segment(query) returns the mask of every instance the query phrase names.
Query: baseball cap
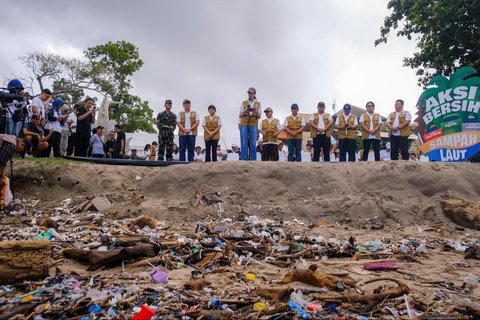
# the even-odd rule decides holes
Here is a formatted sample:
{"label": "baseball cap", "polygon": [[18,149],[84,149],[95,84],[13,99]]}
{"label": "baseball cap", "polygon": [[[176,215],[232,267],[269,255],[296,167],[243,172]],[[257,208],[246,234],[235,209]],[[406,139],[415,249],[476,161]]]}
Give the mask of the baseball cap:
{"label": "baseball cap", "polygon": [[295,103],[291,105],[291,109],[297,109],[298,111],[299,108],[297,104]]}
{"label": "baseball cap", "polygon": [[348,111],[352,110],[351,109],[351,105],[347,103],[348,104],[346,104],[343,106],[343,110]]}
{"label": "baseball cap", "polygon": [[99,126],[96,127],[97,131],[99,129],[104,129],[104,127],[99,125]]}
{"label": "baseball cap", "polygon": [[324,108],[325,104],[324,102],[319,102],[317,106],[319,106],[317,107],[323,106]]}
{"label": "baseball cap", "polygon": [[256,89],[252,87],[251,87],[246,91],[249,93],[257,94],[256,93]]}
{"label": "baseball cap", "polygon": [[264,111],[264,113],[271,112],[273,112],[273,110],[269,107],[267,107]]}
{"label": "baseball cap", "polygon": [[188,99],[184,99],[183,102],[184,103],[190,103],[192,102]]}
{"label": "baseball cap", "polygon": [[172,100],[167,99],[166,101],[165,99],[165,104],[172,104]]}

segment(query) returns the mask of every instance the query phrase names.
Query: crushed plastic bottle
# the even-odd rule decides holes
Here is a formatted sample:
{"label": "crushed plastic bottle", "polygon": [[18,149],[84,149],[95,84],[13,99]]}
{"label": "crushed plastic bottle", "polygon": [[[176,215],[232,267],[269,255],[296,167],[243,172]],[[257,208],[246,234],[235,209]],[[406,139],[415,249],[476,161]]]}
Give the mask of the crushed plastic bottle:
{"label": "crushed plastic bottle", "polygon": [[133,316],[131,320],[150,320],[154,315],[155,317],[155,311],[151,308],[145,304],[141,306],[141,308],[140,312],[139,312]]}
{"label": "crushed plastic bottle", "polygon": [[311,317],[300,305],[291,300],[289,300],[288,303],[288,307],[292,310],[296,312],[304,319],[310,319]]}

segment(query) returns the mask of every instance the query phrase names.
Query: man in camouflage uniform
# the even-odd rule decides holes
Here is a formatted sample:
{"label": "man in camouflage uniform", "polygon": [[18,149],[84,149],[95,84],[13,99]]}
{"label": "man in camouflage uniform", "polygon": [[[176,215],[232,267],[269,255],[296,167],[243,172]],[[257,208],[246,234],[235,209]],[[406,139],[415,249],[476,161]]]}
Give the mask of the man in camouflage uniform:
{"label": "man in camouflage uniform", "polygon": [[172,104],[172,100],[165,100],[165,111],[159,113],[157,117],[157,127],[159,130],[158,143],[159,141],[158,160],[163,161],[165,153],[166,151],[166,157],[167,161],[173,160],[172,153],[172,147],[174,143],[174,131],[176,127],[177,118],[175,113],[171,112]]}

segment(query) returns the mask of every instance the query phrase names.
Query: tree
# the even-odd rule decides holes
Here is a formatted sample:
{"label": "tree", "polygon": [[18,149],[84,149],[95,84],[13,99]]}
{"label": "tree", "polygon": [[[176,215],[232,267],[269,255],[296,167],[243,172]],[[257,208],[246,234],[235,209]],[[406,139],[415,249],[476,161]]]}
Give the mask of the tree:
{"label": "tree", "polygon": [[404,65],[417,70],[416,74],[419,78],[419,84],[424,86],[436,75],[447,75],[453,73],[459,66],[470,66],[480,70],[480,41],[478,35],[480,31],[480,0],[390,0],[387,7],[392,10],[391,14],[385,18],[384,24],[380,31],[380,38],[375,41],[375,46],[387,42],[387,38],[391,31],[398,30],[397,36],[405,37],[410,40],[415,39],[419,50],[410,57],[404,58]]}
{"label": "tree", "polygon": [[132,95],[127,92],[132,88],[130,77],[143,66],[143,62],[140,58],[138,48],[134,45],[125,41],[119,41],[114,43],[110,42],[90,48],[85,51],[85,56],[89,60],[90,68],[90,77],[94,83],[98,84],[102,91],[110,95],[114,101],[120,101],[120,106],[110,112],[110,118],[116,121],[124,126],[126,131],[132,131],[143,130],[151,133],[155,132],[153,125],[154,123],[153,111],[149,106],[148,101],[143,101],[137,96]]}
{"label": "tree", "polygon": [[41,91],[45,81],[51,82],[54,95],[61,98],[69,104],[80,102],[85,95],[85,91],[94,91],[105,96],[110,96],[113,101],[121,102],[116,107],[109,110],[109,118],[124,126],[126,131],[133,132],[141,130],[151,133],[155,133],[153,111],[149,106],[148,101],[142,101],[140,97],[132,95],[128,92],[132,88],[131,81],[131,76],[142,67],[143,62],[140,58],[138,48],[126,41],[117,41],[89,48],[84,52],[85,59],[67,57],[36,52],[18,58],[28,68],[31,82],[37,81]]}

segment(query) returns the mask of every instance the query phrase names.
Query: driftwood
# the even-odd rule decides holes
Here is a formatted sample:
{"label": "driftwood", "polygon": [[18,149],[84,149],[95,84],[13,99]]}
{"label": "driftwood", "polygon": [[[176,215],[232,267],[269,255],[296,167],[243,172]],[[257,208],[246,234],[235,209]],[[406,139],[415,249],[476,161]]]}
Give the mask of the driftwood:
{"label": "driftwood", "polygon": [[[11,319],[16,316],[22,314],[22,315],[26,315],[32,313],[34,310],[40,303],[34,303],[36,304],[29,303],[31,304],[23,304],[19,305],[7,310],[4,312],[0,314],[0,320],[7,320]],[[21,318],[24,319],[24,317]]]}
{"label": "driftwood", "polygon": [[281,282],[285,284],[290,283],[295,281],[299,281],[308,284],[319,287],[326,287],[330,289],[336,289],[337,279],[325,273],[317,271],[317,265],[311,265],[308,269],[298,270],[292,271],[287,273]]}
{"label": "driftwood", "polygon": [[94,271],[105,266],[112,266],[118,264],[122,261],[144,257],[155,257],[157,247],[153,244],[140,243],[135,246],[123,248],[119,248],[107,251],[74,249],[67,249],[63,251],[64,257],[70,258],[87,263],[89,266],[87,270],[90,271]]}
{"label": "driftwood", "polygon": [[407,285],[403,282],[397,279],[391,278],[380,278],[376,279],[373,279],[365,282],[365,284],[370,283],[381,281],[392,281],[398,284],[398,286],[392,289],[387,289],[382,292],[378,293],[361,295],[355,294],[333,295],[312,294],[313,298],[320,301],[330,300],[334,300],[344,302],[349,302],[366,304],[370,303],[374,301],[380,301],[385,299],[389,299],[396,298],[409,293],[409,289]]}
{"label": "driftwood", "polygon": [[42,278],[48,276],[48,269],[51,264],[51,248],[50,241],[42,239],[42,240],[7,241],[0,241],[0,283],[4,284],[17,282],[28,279]]}
{"label": "driftwood", "polygon": [[186,315],[192,317],[196,319],[229,319],[233,317],[233,314],[229,312],[226,312],[222,310],[205,310],[201,309],[203,310],[198,310],[190,312],[187,312]]}
{"label": "driftwood", "polygon": [[255,288],[255,293],[260,296],[266,299],[275,304],[278,303],[287,301],[289,299],[290,295],[294,290],[293,288],[287,287],[280,287],[275,288],[270,286],[263,287],[259,286]]}

